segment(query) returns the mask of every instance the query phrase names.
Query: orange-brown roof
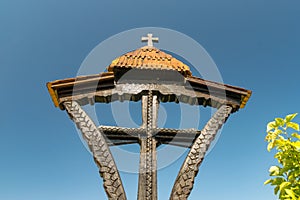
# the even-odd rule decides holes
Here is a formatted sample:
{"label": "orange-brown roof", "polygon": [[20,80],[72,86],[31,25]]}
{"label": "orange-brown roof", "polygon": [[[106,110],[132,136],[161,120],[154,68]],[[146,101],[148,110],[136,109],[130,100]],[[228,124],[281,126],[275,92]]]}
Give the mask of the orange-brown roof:
{"label": "orange-brown roof", "polygon": [[108,66],[108,70],[109,72],[113,72],[115,68],[125,68],[130,69],[135,68],[142,69],[146,69],[169,70],[175,70],[184,75],[185,76],[190,76],[191,72],[188,66],[182,62],[168,54],[154,47],[146,46],[127,53],[119,57],[112,61],[112,63]]}
{"label": "orange-brown roof", "polygon": [[[234,112],[244,107],[251,95],[251,91],[241,88],[205,80],[197,77],[192,76],[192,74],[188,66],[182,62],[168,54],[156,48],[150,46],[146,46],[125,54],[115,59],[108,67],[108,72],[92,75],[54,81],[47,83],[47,86],[55,106],[59,106],[62,109],[64,109],[61,103],[67,100],[72,100],[75,98],[83,104],[98,102],[111,102],[113,97],[112,93],[118,84],[117,77],[128,70],[134,68],[138,69],[163,70],[168,70],[177,71],[184,76],[184,80],[188,82],[188,86],[182,85],[184,91],[187,90],[193,90],[197,92],[196,100],[199,105],[217,107],[222,104],[232,105],[234,108]],[[116,92],[118,98],[123,99],[129,96],[129,100],[135,101],[140,100],[141,96],[139,93],[131,93],[126,90],[127,92],[121,93]],[[192,106],[195,102],[195,97],[192,95],[187,98],[186,94],[182,94],[182,100],[177,99],[176,101],[189,102]],[[175,101],[175,99],[165,92],[161,92],[161,97],[162,99],[166,97],[167,101]],[[219,95],[220,91],[225,91],[225,98]],[[137,81],[136,84],[144,84]],[[161,71],[152,71],[156,73]]]}

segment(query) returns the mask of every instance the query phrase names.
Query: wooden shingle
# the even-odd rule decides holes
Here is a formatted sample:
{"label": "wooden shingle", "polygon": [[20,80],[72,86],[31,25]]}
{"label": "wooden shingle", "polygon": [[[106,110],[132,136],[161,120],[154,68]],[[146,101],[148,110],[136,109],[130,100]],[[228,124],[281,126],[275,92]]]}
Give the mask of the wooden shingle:
{"label": "wooden shingle", "polygon": [[146,46],[133,51],[127,53],[117,58],[108,66],[108,70],[109,72],[113,72],[115,68],[125,68],[129,69],[136,68],[141,69],[141,68],[145,69],[166,70],[173,70],[177,71],[183,75],[186,76],[190,76],[191,74],[190,68],[187,65],[175,58],[171,55],[164,52],[154,47],[152,47]]}

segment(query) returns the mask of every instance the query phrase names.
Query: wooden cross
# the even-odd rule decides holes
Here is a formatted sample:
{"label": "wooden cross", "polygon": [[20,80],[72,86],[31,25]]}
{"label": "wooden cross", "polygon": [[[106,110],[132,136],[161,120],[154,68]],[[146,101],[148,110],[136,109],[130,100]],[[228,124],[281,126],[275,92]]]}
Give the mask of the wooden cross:
{"label": "wooden cross", "polygon": [[[94,157],[94,160],[99,169],[100,175],[103,179],[103,185],[109,200],[127,200],[126,195],[120,175],[109,146],[139,143],[140,147],[140,154],[138,186],[138,200],[157,200],[157,147],[162,144],[185,147],[190,149],[181,167],[176,179],[170,196],[170,200],[187,200],[193,188],[196,175],[212,141],[216,138],[217,133],[231,113],[235,112],[239,109],[244,107],[251,94],[251,91],[204,80],[200,78],[192,76],[185,76],[180,82],[176,81],[167,83],[160,81],[153,83],[149,83],[147,78],[144,83],[141,79],[135,79],[123,82],[119,81],[118,74],[125,74],[128,70],[127,66],[121,69],[117,67],[110,72],[101,73],[99,76],[91,75],[77,81],[75,78],[55,81],[48,83],[47,86],[53,101],[58,106],[63,110],[65,109],[80,131]],[[190,129],[180,129],[160,128],[157,126],[159,102],[178,102],[199,106],[209,106],[219,108],[202,130]],[[88,104],[101,103],[109,103],[118,100],[141,101],[142,105],[142,123],[140,127],[136,128],[109,126],[97,126],[84,110],[81,106]],[[153,47],[153,42],[158,42],[159,37],[155,37],[149,32],[146,37],[142,37],[141,40],[148,43],[147,47]],[[160,69],[164,76],[173,75],[168,71]],[[223,90],[226,98],[221,95]],[[95,88],[94,82],[98,86]],[[185,83],[190,83],[189,87]]]}
{"label": "wooden cross", "polygon": [[147,37],[142,37],[141,40],[143,42],[147,42],[148,43],[147,46],[152,47],[153,47],[153,42],[157,42],[158,44],[159,38],[157,37],[153,37],[152,38],[153,34],[149,33],[148,32]]}

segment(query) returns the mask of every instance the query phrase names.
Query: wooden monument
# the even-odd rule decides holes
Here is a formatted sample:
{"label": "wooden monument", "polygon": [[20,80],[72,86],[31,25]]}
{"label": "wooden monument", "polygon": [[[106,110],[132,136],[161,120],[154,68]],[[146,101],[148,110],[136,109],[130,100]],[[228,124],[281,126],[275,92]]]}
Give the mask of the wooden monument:
{"label": "wooden monument", "polygon": [[[65,110],[80,130],[92,153],[96,164],[99,169],[108,198],[112,200],[126,200],[126,194],[118,170],[110,150],[108,146],[136,143],[140,144],[140,158],[138,192],[137,200],[157,200],[157,168],[156,149],[158,145],[163,144],[173,145],[191,148],[179,172],[170,195],[170,200],[187,199],[191,191],[200,165],[211,143],[219,130],[231,113],[235,112],[244,107],[250,96],[251,91],[237,87],[214,82],[193,76],[188,66],[179,60],[153,46],[153,42],[158,42],[158,38],[154,38],[151,33],[146,37],[142,37],[142,41],[149,42],[146,46],[125,54],[117,58],[108,66],[107,71],[98,74],[60,80],[47,83],[48,90],[55,106]],[[162,128],[157,127],[157,115],[160,102],[180,102],[198,106],[210,106],[218,109],[202,130],[188,129],[183,130]],[[141,101],[142,107],[142,125],[138,128],[117,127],[109,126],[97,126],[81,107],[86,104],[103,103],[109,103],[115,101]]]}

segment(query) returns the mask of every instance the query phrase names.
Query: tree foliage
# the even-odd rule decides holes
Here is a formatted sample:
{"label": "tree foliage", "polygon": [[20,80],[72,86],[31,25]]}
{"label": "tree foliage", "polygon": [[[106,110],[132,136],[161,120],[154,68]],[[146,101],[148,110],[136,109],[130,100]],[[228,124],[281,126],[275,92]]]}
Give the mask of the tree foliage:
{"label": "tree foliage", "polygon": [[300,145],[299,124],[291,121],[296,117],[297,113],[288,115],[284,118],[275,118],[275,121],[269,122],[267,126],[267,134],[266,139],[268,143],[267,150],[270,151],[273,149],[277,152],[274,157],[278,160],[278,166],[271,166],[269,170],[271,178],[264,183],[274,186],[274,193],[279,196],[279,199],[284,200],[300,200]]}

